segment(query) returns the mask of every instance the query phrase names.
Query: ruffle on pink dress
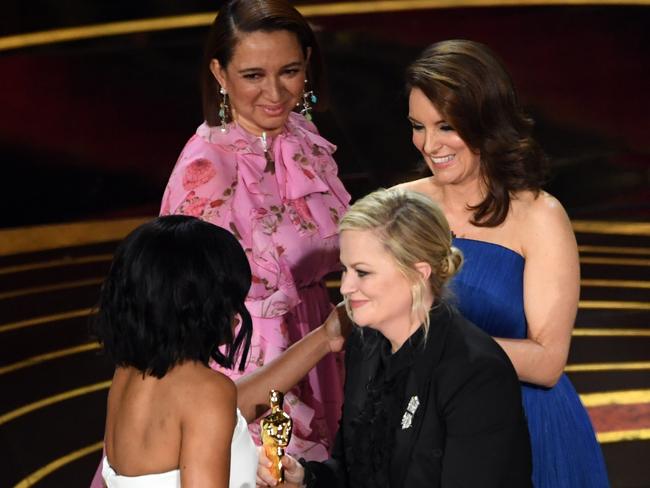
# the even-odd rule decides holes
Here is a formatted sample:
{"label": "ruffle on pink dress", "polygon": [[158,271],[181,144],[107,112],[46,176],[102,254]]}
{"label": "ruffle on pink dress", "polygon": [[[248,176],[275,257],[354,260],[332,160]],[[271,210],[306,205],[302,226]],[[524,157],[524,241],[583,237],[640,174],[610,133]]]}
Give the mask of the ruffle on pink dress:
{"label": "ruffle on pink dress", "polygon": [[[337,167],[331,155],[336,148],[318,134],[314,125],[298,114],[292,113],[281,133],[264,141],[232,123],[226,133],[204,123],[185,146],[171,175],[162,201],[161,214],[179,214],[192,215],[230,230],[239,240],[246,252],[252,269],[252,284],[246,303],[253,319],[253,335],[251,352],[244,374],[248,373],[272,359],[324,321],[332,308],[322,278],[339,267],[337,225],[351,199],[337,175]],[[315,460],[326,460],[338,426],[342,397],[342,360],[330,354],[311,371],[307,378],[285,396],[285,407],[294,420],[294,434],[288,451],[292,454]],[[235,379],[241,375],[238,371],[224,370],[214,365],[216,369]],[[259,435],[258,425],[250,424],[254,437]],[[265,141],[269,155],[264,153]]]}

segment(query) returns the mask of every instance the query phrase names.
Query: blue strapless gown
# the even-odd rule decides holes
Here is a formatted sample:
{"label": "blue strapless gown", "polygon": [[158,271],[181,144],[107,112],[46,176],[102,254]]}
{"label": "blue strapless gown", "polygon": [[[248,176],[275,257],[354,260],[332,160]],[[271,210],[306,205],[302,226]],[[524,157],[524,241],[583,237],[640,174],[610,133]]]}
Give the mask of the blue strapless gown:
{"label": "blue strapless gown", "polygon": [[[533,458],[533,480],[535,488],[597,488],[609,486],[604,461],[589,418],[573,386],[567,376],[563,374],[557,384],[550,389],[522,383],[522,398],[530,433]],[[460,272],[452,281],[451,288],[456,304],[463,315],[493,337],[522,338],[527,337],[527,324],[524,311],[523,284],[524,258],[517,253],[500,245],[470,239],[454,238],[454,245],[463,251],[465,260]]]}

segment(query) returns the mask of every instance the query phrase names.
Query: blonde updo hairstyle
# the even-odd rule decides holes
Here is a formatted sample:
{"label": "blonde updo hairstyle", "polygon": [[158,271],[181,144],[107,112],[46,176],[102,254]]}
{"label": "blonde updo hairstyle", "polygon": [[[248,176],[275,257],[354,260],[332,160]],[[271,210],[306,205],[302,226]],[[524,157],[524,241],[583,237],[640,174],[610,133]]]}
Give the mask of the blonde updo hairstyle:
{"label": "blonde updo hairstyle", "polygon": [[[352,205],[339,223],[339,230],[373,231],[386,250],[394,259],[399,269],[412,285],[411,289],[412,301],[411,316],[417,319],[423,324],[426,336],[429,328],[429,312],[424,303],[427,287],[433,293],[434,301],[442,296],[446,284],[459,270],[464,259],[460,250],[452,246],[449,224],[438,206],[425,195],[400,188],[380,189],[360,199]],[[425,281],[414,265],[421,262],[429,264],[431,268],[429,279]]]}

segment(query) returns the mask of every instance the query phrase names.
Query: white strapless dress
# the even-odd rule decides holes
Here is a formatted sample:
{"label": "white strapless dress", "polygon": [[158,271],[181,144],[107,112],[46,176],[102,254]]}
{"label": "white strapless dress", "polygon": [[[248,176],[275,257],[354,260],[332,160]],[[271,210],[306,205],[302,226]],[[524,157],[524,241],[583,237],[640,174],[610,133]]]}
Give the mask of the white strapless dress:
{"label": "white strapless dress", "polygon": [[[255,488],[258,459],[258,453],[250,435],[246,421],[237,408],[237,423],[233,435],[231,446],[231,459],[229,488]],[[161,473],[131,477],[118,475],[111,467],[105,456],[102,462],[102,476],[108,488],[177,488],[181,487],[180,469]]]}

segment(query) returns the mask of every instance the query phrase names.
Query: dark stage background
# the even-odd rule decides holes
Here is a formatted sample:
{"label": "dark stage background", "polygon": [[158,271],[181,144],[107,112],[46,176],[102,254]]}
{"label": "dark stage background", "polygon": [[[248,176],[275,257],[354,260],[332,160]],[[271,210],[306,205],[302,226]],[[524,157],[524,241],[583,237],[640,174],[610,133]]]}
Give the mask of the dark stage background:
{"label": "dark stage background", "polygon": [[[113,370],[88,332],[88,318],[118,241],[134,222],[115,219],[156,215],[164,187],[181,148],[202,121],[198,75],[204,37],[220,2],[185,0],[87,2],[81,0],[26,2],[11,1],[1,4],[0,29],[0,486],[87,487],[101,454],[106,393]],[[504,59],[536,124],[536,136],[552,159],[552,175],[547,187],[567,208],[577,234],[581,266],[581,300],[566,370],[585,404],[600,438],[613,488],[650,488],[650,222],[650,174],[650,68],[650,0],[644,5],[459,7],[474,0],[460,0],[450,8],[433,8],[448,0],[399,0],[392,5],[411,5],[407,10],[379,12],[371,2],[348,3],[348,14],[326,15],[325,10],[342,4],[295,2],[320,14],[309,16],[321,39],[331,94],[330,109],[314,116],[323,135],[339,146],[336,156],[344,183],[355,199],[371,190],[416,177],[421,159],[412,145],[402,75],[407,64],[428,44],[447,38],[467,38],[487,43]],[[41,43],[35,36],[15,37],[46,30],[99,25],[105,35],[55,43],[59,31],[46,33]],[[116,22],[164,18],[162,30],[141,29],[130,34],[106,35]],[[175,28],[179,21],[194,13],[201,14],[194,27]],[[30,229],[25,226],[90,221],[97,223]],[[428,1],[432,8],[415,10],[411,6]],[[336,279],[327,284],[336,300]]]}
{"label": "dark stage background", "polygon": [[[406,65],[429,43],[448,38],[467,38],[487,43],[504,59],[520,89],[524,103],[537,122],[536,135],[553,160],[553,176],[546,188],[563,202],[573,218],[643,220],[649,216],[650,140],[648,136],[650,33],[650,8],[643,6],[525,6],[519,7],[455,8],[311,17],[322,42],[332,99],[330,109],[314,118],[322,133],[339,146],[337,157],[343,179],[355,198],[378,186],[387,186],[411,177],[420,157],[411,145],[402,75]],[[2,165],[1,227],[8,227],[109,217],[155,214],[168,176],[183,145],[201,122],[198,72],[206,26],[47,44],[0,51],[0,161]],[[215,2],[114,2],[104,5],[78,1],[47,2],[35,9],[32,4],[15,2],[3,11],[0,27],[4,35],[116,21],[216,11]]]}

